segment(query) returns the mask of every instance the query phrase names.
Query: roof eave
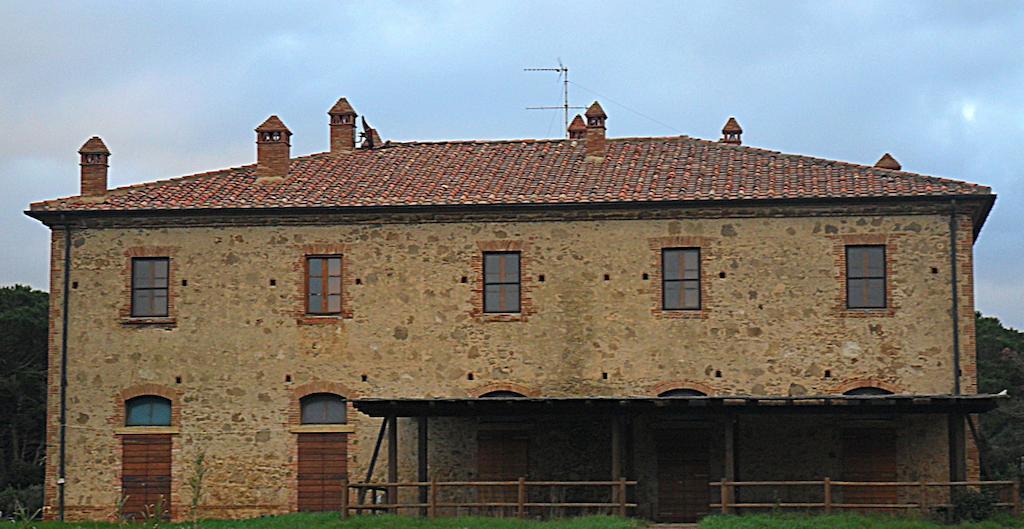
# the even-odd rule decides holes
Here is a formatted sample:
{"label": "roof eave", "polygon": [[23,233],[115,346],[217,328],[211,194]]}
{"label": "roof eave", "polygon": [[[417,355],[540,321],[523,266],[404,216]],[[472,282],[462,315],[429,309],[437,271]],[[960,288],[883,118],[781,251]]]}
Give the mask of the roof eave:
{"label": "roof eave", "polygon": [[612,210],[637,209],[697,208],[711,206],[735,206],[739,205],[763,207],[826,204],[855,204],[917,202],[945,202],[949,201],[976,202],[981,206],[975,213],[975,238],[979,232],[995,200],[995,194],[953,194],[949,195],[924,195],[869,197],[815,197],[809,198],[690,200],[656,201],[575,202],[563,203],[412,205],[375,206],[260,207],[252,208],[199,208],[108,210],[49,210],[29,209],[23,213],[48,225],[76,219],[124,217],[225,216],[263,215],[268,214],[280,215],[284,213],[297,214],[348,213],[373,214],[391,213],[519,211],[608,209]]}

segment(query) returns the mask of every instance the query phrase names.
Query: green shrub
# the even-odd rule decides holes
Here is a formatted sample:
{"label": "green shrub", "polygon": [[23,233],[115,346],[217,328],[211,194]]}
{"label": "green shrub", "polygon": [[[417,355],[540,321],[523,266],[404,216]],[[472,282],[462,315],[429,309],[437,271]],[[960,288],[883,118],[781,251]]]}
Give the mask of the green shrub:
{"label": "green shrub", "polygon": [[996,499],[991,493],[972,489],[960,489],[954,490],[951,498],[953,507],[951,513],[953,522],[974,521],[982,521],[987,519],[994,515]]}
{"label": "green shrub", "polygon": [[0,514],[3,518],[14,516],[21,506],[25,512],[34,513],[42,509],[43,499],[42,485],[28,486],[30,487],[18,488],[8,487],[0,491]]}

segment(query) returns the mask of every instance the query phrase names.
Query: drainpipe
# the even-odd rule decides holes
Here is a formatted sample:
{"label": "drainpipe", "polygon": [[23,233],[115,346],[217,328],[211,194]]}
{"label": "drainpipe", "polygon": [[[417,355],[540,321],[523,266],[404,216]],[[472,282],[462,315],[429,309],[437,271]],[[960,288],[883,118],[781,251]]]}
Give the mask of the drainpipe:
{"label": "drainpipe", "polygon": [[66,431],[67,419],[66,398],[68,382],[67,373],[68,344],[70,277],[71,255],[71,227],[62,216],[64,235],[64,252],[62,296],[62,315],[60,381],[59,450],[59,468],[57,482],[59,519],[62,523],[65,518],[65,474],[66,452]]}
{"label": "drainpipe", "polygon": [[957,236],[956,200],[952,198],[949,224],[950,240],[951,281],[952,297],[952,323],[953,355],[954,395],[961,394],[960,381],[961,372],[960,365],[960,344],[958,286]]}

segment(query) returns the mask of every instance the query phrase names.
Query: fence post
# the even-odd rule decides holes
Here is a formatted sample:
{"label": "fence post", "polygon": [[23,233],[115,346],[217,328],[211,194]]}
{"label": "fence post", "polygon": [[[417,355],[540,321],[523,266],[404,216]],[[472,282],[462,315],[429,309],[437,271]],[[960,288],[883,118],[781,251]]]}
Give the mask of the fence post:
{"label": "fence post", "polygon": [[721,508],[722,514],[729,514],[729,492],[730,482],[724,479],[719,482],[720,484]]}
{"label": "fence post", "polygon": [[431,480],[429,491],[429,501],[428,514],[429,518],[435,518],[436,516],[438,487],[437,486],[437,479],[435,475]]}
{"label": "fence post", "polygon": [[1012,500],[1013,504],[1013,513],[1015,517],[1020,517],[1022,512],[1021,503],[1021,488],[1020,479],[1014,481],[1012,488],[1012,492],[1013,496]]}
{"label": "fence post", "polygon": [[928,494],[927,487],[924,481],[919,481],[918,484],[920,496],[919,501],[921,511],[923,515],[927,515],[928,511]]}
{"label": "fence post", "polygon": [[521,519],[525,517],[526,488],[524,476],[518,479],[517,494],[517,517]]}
{"label": "fence post", "polygon": [[825,477],[823,482],[824,488],[823,498],[824,504],[824,510],[826,515],[831,514],[832,510],[832,489],[831,480],[829,477]]}
{"label": "fence post", "polygon": [[347,478],[343,477],[341,481],[342,489],[341,496],[340,517],[343,519],[347,518],[348,514],[349,506],[349,491],[348,482]]}
{"label": "fence post", "polygon": [[626,506],[627,502],[626,485],[626,481],[625,477],[620,477],[618,487],[619,502],[618,513],[620,517],[626,517]]}

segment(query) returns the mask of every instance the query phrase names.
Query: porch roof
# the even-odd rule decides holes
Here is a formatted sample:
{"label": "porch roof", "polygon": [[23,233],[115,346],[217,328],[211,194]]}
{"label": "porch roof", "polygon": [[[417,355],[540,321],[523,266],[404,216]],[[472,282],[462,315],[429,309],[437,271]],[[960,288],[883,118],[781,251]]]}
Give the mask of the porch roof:
{"label": "porch roof", "polygon": [[683,412],[688,414],[759,413],[865,413],[869,414],[890,413],[982,413],[995,409],[1006,394],[940,395],[900,394],[896,395],[741,396],[613,397],[505,397],[470,398],[362,398],[352,400],[352,404],[361,412],[375,417],[518,415],[563,415],[584,413],[627,414],[646,412]]}

